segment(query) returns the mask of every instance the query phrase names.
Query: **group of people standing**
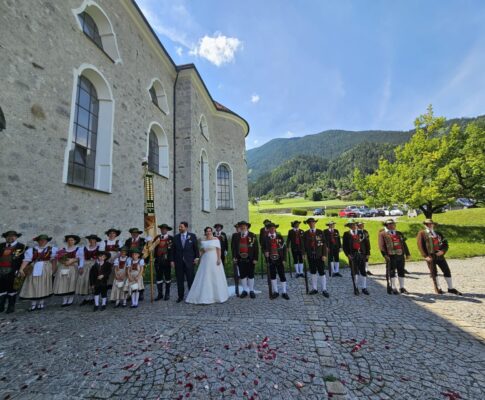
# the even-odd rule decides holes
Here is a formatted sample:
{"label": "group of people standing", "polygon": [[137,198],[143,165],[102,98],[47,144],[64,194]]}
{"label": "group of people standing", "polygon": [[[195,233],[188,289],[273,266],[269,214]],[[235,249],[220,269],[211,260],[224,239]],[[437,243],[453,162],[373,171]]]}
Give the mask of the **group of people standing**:
{"label": "group of people standing", "polygon": [[[144,294],[144,273],[149,253],[153,251],[157,291],[156,300],[169,300],[173,269],[177,280],[177,303],[185,299],[185,281],[189,291],[185,301],[197,304],[207,304],[226,301],[230,295],[224,270],[227,255],[230,245],[235,275],[242,286],[241,298],[255,298],[255,269],[262,251],[267,268],[270,299],[280,297],[289,300],[287,281],[285,271],[289,248],[292,255],[296,277],[304,277],[308,295],[321,293],[325,298],[329,297],[326,268],[330,277],[341,277],[339,254],[343,251],[350,265],[354,294],[370,295],[367,287],[368,263],[371,249],[369,235],[362,222],[350,220],[344,225],[349,228],[341,237],[334,221],[328,221],[326,230],[317,229],[317,219],[309,218],[303,222],[309,227],[305,231],[300,229],[301,221],[293,221],[286,239],[277,231],[278,225],[267,219],[258,236],[250,231],[251,223],[244,221],[237,222],[230,241],[221,224],[205,228],[203,241],[199,242],[195,234],[188,231],[188,222],[180,222],[176,236],[168,234],[173,229],[167,224],[159,224],[160,234],[155,237],[141,237],[142,231],[136,228],[129,229],[130,237],[124,242],[119,238],[121,231],[115,228],[107,229],[104,240],[94,234],[86,236],[87,244],[82,247],[80,237],[72,234],[64,236],[65,247],[58,248],[49,244],[52,238],[44,234],[34,237],[36,245],[28,248],[18,240],[23,234],[12,230],[2,233],[5,243],[0,243],[0,311],[14,312],[18,290],[20,298],[31,301],[30,311],[43,309],[45,299],[53,294],[62,297],[62,307],[71,307],[77,294],[80,306],[94,302],[94,311],[106,309],[109,288],[111,301],[118,307],[126,307],[128,298],[135,309]],[[378,247],[386,263],[387,292],[391,294],[408,293],[405,287],[405,261],[410,255],[405,236],[396,229],[396,222],[390,219],[383,222],[384,228],[378,232]],[[445,257],[448,247],[447,239],[434,228],[436,224],[428,218],[417,237],[418,248],[429,268],[436,294],[444,293],[437,280],[437,267],[441,268],[448,287],[448,293],[462,295],[453,285],[451,273]],[[311,290],[307,278],[307,264],[310,275]],[[195,275],[195,265],[200,266]]]}

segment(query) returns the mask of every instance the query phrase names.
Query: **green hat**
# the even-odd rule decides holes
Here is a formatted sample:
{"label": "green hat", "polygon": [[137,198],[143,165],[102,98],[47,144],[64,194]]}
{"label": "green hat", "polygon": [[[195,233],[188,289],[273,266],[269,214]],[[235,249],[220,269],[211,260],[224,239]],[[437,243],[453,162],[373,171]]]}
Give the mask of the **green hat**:
{"label": "green hat", "polygon": [[103,239],[99,238],[96,234],[92,234],[85,237],[85,238],[89,240],[96,240],[96,242],[99,242]]}
{"label": "green hat", "polygon": [[137,233],[141,234],[144,232],[142,231],[137,228],[131,228],[127,231],[130,233]]}
{"label": "green hat", "polygon": [[5,238],[7,238],[9,236],[16,236],[18,238],[22,236],[22,234],[17,232],[13,230],[9,230],[11,231],[7,231],[3,233],[2,232],[2,237]]}
{"label": "green hat", "polygon": [[389,225],[390,224],[394,224],[397,222],[392,219],[388,219],[384,221],[383,224],[385,226]]}
{"label": "green hat", "polygon": [[346,226],[354,225],[358,223],[357,222],[355,219],[349,219],[345,225]]}
{"label": "green hat", "polygon": [[272,228],[270,227],[278,228],[279,226],[279,225],[272,222],[271,222],[265,226],[268,228]]}
{"label": "green hat", "polygon": [[129,254],[137,253],[141,255],[142,254],[142,250],[138,248],[132,248],[129,250]]}
{"label": "green hat", "polygon": [[168,225],[164,223],[165,224],[158,225],[158,228],[163,229],[167,229],[167,231],[171,231],[172,229],[173,228]]}
{"label": "green hat", "polygon": [[71,234],[67,235],[64,236],[64,240],[66,243],[69,238],[73,238],[75,240],[75,244],[78,244],[80,241],[81,240],[79,236]]}
{"label": "green hat", "polygon": [[270,223],[271,223],[271,220],[267,219],[266,218],[263,222],[263,226],[264,224],[265,226]]}
{"label": "green hat", "polygon": [[327,226],[334,225],[337,223],[334,221],[330,221],[326,223]]}
{"label": "green hat", "polygon": [[309,224],[311,222],[317,223],[318,222],[315,218],[311,217],[307,219],[304,222],[305,224]]}
{"label": "green hat", "polygon": [[244,225],[246,225],[248,229],[252,226],[251,225],[249,222],[242,220],[244,221],[239,221],[237,225],[239,226]]}
{"label": "green hat", "polygon": [[295,220],[296,221],[292,221],[291,224],[292,227],[295,227],[295,225],[300,224],[301,224],[301,221]]}
{"label": "green hat", "polygon": [[111,228],[106,231],[105,232],[106,235],[109,235],[110,232],[115,232],[117,237],[118,236],[121,234],[121,230],[119,230],[115,228]]}
{"label": "green hat", "polygon": [[217,227],[220,227],[221,231],[223,229],[223,225],[220,223],[216,223],[214,226],[215,229],[217,229]]}
{"label": "green hat", "polygon": [[39,242],[41,240],[47,240],[45,241],[49,242],[53,239],[52,238],[45,234],[41,234],[33,238],[34,241]]}
{"label": "green hat", "polygon": [[433,221],[434,220],[427,218],[429,219],[425,219],[423,222],[423,224],[427,225],[428,224],[437,224],[437,223]]}

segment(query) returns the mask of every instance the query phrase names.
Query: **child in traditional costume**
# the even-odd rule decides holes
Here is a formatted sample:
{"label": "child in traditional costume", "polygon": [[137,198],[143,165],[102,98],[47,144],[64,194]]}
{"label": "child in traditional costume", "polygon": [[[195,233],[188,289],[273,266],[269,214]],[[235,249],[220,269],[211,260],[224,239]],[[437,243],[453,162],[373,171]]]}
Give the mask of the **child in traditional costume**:
{"label": "child in traditional costume", "polygon": [[20,268],[19,273],[21,277],[26,277],[20,292],[20,298],[31,300],[31,306],[29,311],[40,310],[44,309],[44,299],[53,295],[53,282],[52,277],[56,270],[56,261],[57,248],[48,245],[52,238],[42,233],[33,239],[38,244],[32,248],[28,248],[25,254],[24,259]]}
{"label": "child in traditional costume", "polygon": [[125,290],[126,283],[127,277],[127,272],[129,264],[128,250],[125,246],[120,249],[120,255],[114,262],[114,279],[111,292],[110,300],[116,302],[115,305],[116,308],[121,306],[126,308],[126,298],[127,294]]}
{"label": "child in traditional costume", "polygon": [[88,245],[83,247],[84,257],[84,266],[79,269],[79,276],[77,280],[76,287],[76,294],[83,297],[80,307],[91,302],[92,298],[92,292],[89,279],[90,270],[97,259],[97,255],[100,250],[99,242],[101,242],[101,238],[94,234],[85,237],[88,239]]}
{"label": "child in traditional costume", "polygon": [[94,301],[95,303],[93,311],[97,311],[100,306],[100,296],[101,298],[101,311],[104,311],[106,309],[108,286],[108,280],[112,270],[112,265],[108,261],[110,258],[110,253],[106,251],[100,251],[98,254],[96,263],[91,267],[89,278],[90,284],[94,294]]}
{"label": "child in traditional costume", "polygon": [[139,295],[140,297],[140,291],[144,289],[143,279],[144,267],[144,261],[141,257],[142,250],[134,248],[130,250],[131,259],[128,269],[127,289],[131,296],[131,307],[135,308],[138,307]]}

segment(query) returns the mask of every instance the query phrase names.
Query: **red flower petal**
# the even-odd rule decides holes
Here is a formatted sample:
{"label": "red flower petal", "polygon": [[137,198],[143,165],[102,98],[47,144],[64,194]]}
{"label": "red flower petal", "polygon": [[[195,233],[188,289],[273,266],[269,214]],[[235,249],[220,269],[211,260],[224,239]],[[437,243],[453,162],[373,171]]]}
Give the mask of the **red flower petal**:
{"label": "red flower petal", "polygon": [[254,379],[253,383],[255,384],[253,385],[258,385],[259,381],[256,379]]}

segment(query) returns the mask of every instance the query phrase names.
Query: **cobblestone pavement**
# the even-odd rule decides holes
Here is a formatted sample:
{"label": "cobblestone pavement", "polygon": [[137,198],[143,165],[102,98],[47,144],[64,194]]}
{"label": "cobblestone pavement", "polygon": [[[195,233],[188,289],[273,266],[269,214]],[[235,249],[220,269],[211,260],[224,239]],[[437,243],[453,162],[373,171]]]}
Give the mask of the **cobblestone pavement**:
{"label": "cobblestone pavement", "polygon": [[222,398],[247,399],[485,399],[485,309],[484,258],[450,261],[456,287],[465,293],[463,297],[431,294],[431,282],[426,274],[425,263],[409,263],[407,268],[412,274],[406,283],[411,296],[386,295],[385,289],[384,266],[371,266],[375,276],[369,279],[370,296],[353,296],[348,270],[344,270],[344,278],[332,278],[329,283],[330,298],[305,295],[303,279],[290,279],[290,302],[281,298],[271,301],[267,298],[266,280],[257,279],[257,287],[263,291],[255,300],[232,298],[223,305],[197,306],[168,302],[144,303],[137,309],[112,309],[95,313],[85,307],[59,308],[57,299],[50,300],[46,311],[29,313],[23,310],[28,305],[22,302],[13,316],[0,315],[0,398],[43,399],[142,399]]}

